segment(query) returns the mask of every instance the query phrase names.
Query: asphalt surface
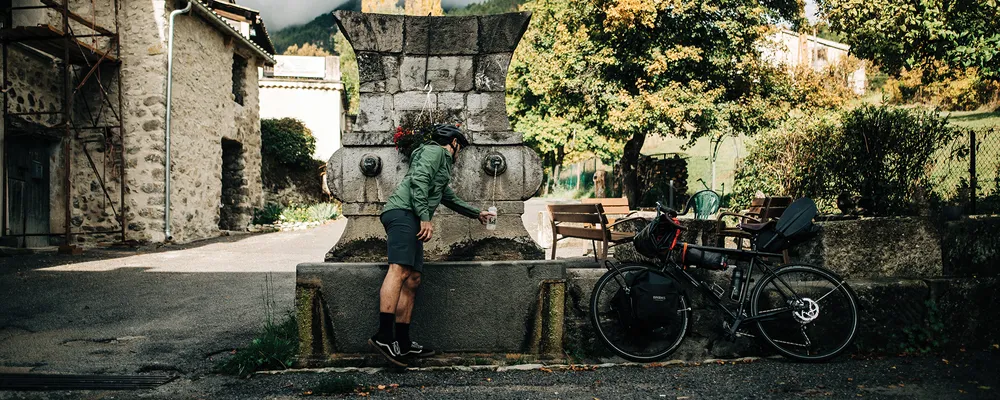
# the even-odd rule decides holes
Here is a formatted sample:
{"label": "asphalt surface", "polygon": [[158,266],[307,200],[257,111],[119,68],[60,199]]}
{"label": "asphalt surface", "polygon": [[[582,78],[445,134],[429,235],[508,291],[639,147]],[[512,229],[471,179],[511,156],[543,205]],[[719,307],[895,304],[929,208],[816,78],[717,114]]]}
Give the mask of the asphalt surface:
{"label": "asphalt surface", "polygon": [[279,319],[292,310],[296,264],[320,261],[342,233],[345,221],[341,220],[312,230],[226,237],[192,244],[139,250],[89,250],[82,256],[68,256],[51,253],[0,258],[0,372],[100,374],[171,373],[186,375],[205,373],[214,365],[215,356],[245,345],[259,333],[268,313]]}

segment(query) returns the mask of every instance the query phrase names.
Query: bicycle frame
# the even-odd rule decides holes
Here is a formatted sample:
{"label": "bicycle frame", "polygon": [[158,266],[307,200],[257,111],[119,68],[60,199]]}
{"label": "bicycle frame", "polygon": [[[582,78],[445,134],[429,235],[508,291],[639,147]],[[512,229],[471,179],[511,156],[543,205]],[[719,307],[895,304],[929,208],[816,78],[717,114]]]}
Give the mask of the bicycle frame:
{"label": "bicycle frame", "polygon": [[[745,257],[749,257],[749,264],[746,270],[746,278],[741,282],[736,308],[732,309],[722,302],[723,298],[714,291],[710,285],[694,276],[679,264],[662,258],[653,264],[654,269],[669,275],[678,281],[685,281],[689,284],[698,288],[720,309],[726,313],[731,321],[728,334],[735,336],[740,336],[739,329],[744,323],[775,318],[778,315],[793,311],[800,311],[805,307],[797,293],[792,288],[780,275],[776,275],[773,268],[763,259],[767,257],[775,257],[782,258],[781,254],[732,249],[718,249],[731,253],[739,253]],[[779,282],[788,291],[782,290],[782,294],[786,299],[791,298],[796,306],[792,306],[769,310],[759,315],[753,316],[748,316],[747,307],[750,284],[750,278],[758,265],[761,273],[775,277],[775,282]],[[618,270],[614,263],[607,261],[607,268]],[[618,282],[622,287],[628,289],[624,282]]]}

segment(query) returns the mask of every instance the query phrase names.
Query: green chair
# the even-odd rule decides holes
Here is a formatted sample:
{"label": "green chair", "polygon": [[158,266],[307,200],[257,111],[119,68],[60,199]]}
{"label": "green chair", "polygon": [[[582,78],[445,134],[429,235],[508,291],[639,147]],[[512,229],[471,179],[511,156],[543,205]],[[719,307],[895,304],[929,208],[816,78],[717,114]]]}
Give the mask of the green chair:
{"label": "green chair", "polygon": [[703,190],[696,193],[690,197],[683,210],[682,215],[686,215],[693,208],[695,220],[706,220],[718,212],[721,206],[721,196],[717,193],[711,190]]}

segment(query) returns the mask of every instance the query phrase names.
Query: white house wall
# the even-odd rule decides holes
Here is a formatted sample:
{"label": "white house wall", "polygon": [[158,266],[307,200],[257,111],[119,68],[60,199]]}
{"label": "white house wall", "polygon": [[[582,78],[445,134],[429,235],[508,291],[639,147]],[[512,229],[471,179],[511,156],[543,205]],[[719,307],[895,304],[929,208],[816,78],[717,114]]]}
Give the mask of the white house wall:
{"label": "white house wall", "polygon": [[318,160],[327,161],[341,146],[341,132],[343,112],[341,90],[294,88],[280,87],[279,83],[263,82],[260,91],[260,110],[262,118],[282,118],[289,117],[301,120],[312,132],[316,140],[316,150],[312,156]]}

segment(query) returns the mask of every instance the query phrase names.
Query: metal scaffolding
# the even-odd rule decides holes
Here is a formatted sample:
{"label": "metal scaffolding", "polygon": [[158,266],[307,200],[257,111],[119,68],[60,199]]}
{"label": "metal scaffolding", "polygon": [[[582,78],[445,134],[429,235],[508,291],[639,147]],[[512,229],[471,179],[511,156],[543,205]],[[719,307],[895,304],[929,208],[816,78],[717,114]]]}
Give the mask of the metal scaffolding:
{"label": "metal scaffolding", "polygon": [[[43,127],[62,142],[65,226],[62,233],[28,233],[27,222],[22,224],[22,233],[9,235],[20,238],[25,245],[30,236],[65,237],[62,250],[75,251],[73,238],[77,235],[120,235],[123,243],[127,238],[127,218],[124,208],[125,201],[124,116],[121,71],[121,43],[119,33],[120,0],[111,0],[114,16],[114,26],[110,28],[97,25],[97,16],[101,11],[96,2],[88,2],[93,8],[90,18],[73,11],[70,0],[39,0],[31,6],[14,6],[11,0],[2,1],[4,18],[0,33],[4,73],[3,90],[3,111],[5,134],[10,138],[16,120],[26,117],[46,115],[59,115],[63,118],[57,125]],[[26,52],[49,57],[60,67],[62,75],[62,109],[55,111],[11,112],[9,90],[11,85],[9,52],[12,45]],[[117,226],[111,230],[81,229],[87,227],[85,220],[77,231],[73,231],[73,172],[74,148],[85,156],[101,188],[105,210],[110,206]],[[61,28],[50,25],[14,26],[14,12],[39,9],[54,10],[61,19]],[[6,214],[2,222],[3,236],[8,236],[10,207],[8,169],[4,167],[3,186],[3,206]],[[108,188],[117,183],[118,199],[113,199]],[[103,154],[102,168],[95,160],[94,152]],[[6,162],[10,140],[4,140],[4,153]],[[96,96],[98,104],[91,104]]]}

